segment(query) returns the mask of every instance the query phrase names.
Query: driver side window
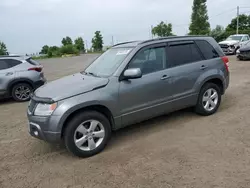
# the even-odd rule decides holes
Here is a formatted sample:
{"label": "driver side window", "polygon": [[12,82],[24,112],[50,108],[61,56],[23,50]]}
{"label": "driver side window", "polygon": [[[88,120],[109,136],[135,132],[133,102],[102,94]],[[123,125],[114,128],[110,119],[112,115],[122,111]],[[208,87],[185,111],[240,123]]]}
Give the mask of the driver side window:
{"label": "driver side window", "polygon": [[165,47],[153,47],[151,48],[143,49],[139,51],[131,61],[128,66],[128,68],[140,68],[142,72],[143,75],[162,70],[167,66],[165,66],[166,62],[166,52]]}
{"label": "driver side window", "polygon": [[244,36],[242,40],[244,43],[244,41],[248,41],[250,39],[246,36]]}

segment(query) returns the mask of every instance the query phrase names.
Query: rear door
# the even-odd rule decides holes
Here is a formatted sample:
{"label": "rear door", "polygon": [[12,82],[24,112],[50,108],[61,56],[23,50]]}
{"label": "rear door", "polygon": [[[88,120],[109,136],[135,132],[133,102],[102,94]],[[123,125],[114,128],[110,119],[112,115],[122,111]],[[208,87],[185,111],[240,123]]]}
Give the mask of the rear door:
{"label": "rear door", "polygon": [[186,106],[192,105],[196,103],[196,96],[197,94],[194,87],[196,82],[199,77],[208,67],[208,65],[204,64],[204,58],[199,49],[194,41],[179,41],[177,42],[169,42],[167,49],[167,61],[170,63],[171,67],[169,70],[171,71],[171,79],[173,83],[172,91],[173,99],[173,107],[177,109],[182,108]]}
{"label": "rear door", "polygon": [[7,91],[7,87],[9,83],[13,80],[14,80],[15,76],[15,71],[9,59],[0,59],[0,94],[3,93]]}

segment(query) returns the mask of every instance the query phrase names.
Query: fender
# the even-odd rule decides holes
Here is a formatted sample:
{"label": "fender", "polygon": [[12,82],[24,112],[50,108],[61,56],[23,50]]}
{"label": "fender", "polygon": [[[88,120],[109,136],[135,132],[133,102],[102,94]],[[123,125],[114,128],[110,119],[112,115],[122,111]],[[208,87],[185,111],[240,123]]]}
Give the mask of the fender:
{"label": "fender", "polygon": [[224,73],[220,70],[216,69],[212,69],[206,72],[199,77],[196,82],[194,88],[197,94],[198,93],[199,93],[202,86],[208,81],[212,79],[218,79],[222,82],[223,86],[223,92],[225,88],[224,75]]}

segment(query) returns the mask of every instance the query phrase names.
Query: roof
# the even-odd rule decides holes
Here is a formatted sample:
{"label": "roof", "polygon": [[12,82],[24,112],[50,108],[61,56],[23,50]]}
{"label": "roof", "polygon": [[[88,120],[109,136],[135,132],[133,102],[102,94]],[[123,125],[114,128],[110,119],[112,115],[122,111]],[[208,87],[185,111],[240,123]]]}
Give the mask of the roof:
{"label": "roof", "polygon": [[233,34],[235,35],[231,35],[234,36],[245,36],[249,34]]}
{"label": "roof", "polygon": [[22,60],[30,58],[29,57],[29,56],[15,55],[0,55],[0,59],[13,59]]}
{"label": "roof", "polygon": [[175,36],[163,37],[152,39],[141,41],[134,41],[119,43],[113,46],[112,47],[112,48],[129,47],[135,47],[141,44],[154,43],[154,42],[158,43],[156,42],[167,40],[165,41],[171,40],[178,39],[176,40],[182,39],[186,39],[203,38],[207,38],[208,36],[192,35],[189,35],[185,36]]}

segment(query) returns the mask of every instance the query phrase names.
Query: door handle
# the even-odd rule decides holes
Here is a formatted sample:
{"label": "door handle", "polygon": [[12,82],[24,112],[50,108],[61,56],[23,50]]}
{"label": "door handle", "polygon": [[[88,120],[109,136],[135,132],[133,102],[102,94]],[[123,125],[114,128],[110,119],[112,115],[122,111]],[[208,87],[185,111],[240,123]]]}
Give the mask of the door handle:
{"label": "door handle", "polygon": [[167,75],[163,75],[161,78],[161,80],[165,80],[171,77]]}
{"label": "door handle", "polygon": [[206,65],[202,65],[200,69],[203,70],[207,68],[207,66]]}

